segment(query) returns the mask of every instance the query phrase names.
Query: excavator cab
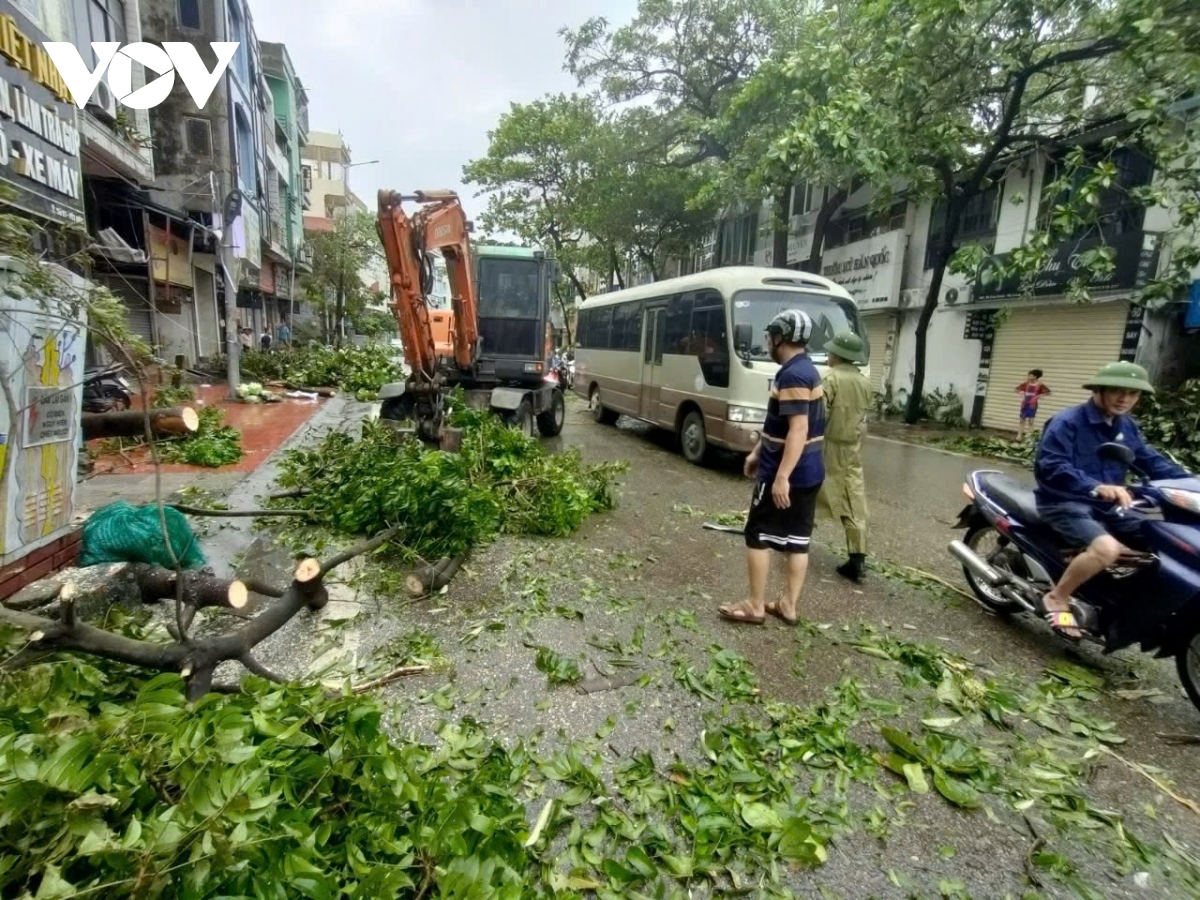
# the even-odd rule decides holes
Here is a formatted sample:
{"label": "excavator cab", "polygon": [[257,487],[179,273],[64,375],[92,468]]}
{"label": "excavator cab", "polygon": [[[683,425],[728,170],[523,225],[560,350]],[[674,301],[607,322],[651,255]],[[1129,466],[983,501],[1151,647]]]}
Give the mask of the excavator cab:
{"label": "excavator cab", "polygon": [[[535,426],[545,437],[560,434],[565,418],[565,401],[560,387],[546,381],[549,352],[551,286],[562,278],[558,263],[539,250],[471,244],[472,227],[453,191],[419,191],[411,196],[383,190],[379,195],[379,231],[391,273],[393,307],[400,325],[408,374],[406,382],[387,385],[380,391],[382,420],[399,423],[412,422],[415,435],[428,442],[455,443],[445,420],[446,398],[453,389],[462,388],[473,407],[488,408],[532,437]],[[446,261],[452,311],[448,317],[428,308],[433,252],[440,252]],[[402,209],[405,202],[421,204],[411,217]]]}
{"label": "excavator cab", "polygon": [[476,277],[480,342],[479,379],[482,384],[539,386],[546,373],[547,356],[545,339],[550,313],[550,290],[558,272],[557,262],[546,258],[542,252],[524,248],[478,246],[473,248],[476,259]]}

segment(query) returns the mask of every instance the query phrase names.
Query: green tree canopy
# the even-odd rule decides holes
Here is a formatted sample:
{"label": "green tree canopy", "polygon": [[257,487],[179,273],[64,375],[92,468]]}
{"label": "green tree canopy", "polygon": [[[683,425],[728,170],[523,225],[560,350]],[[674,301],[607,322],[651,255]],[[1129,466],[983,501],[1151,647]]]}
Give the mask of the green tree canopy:
{"label": "green tree canopy", "polygon": [[313,248],[313,270],[301,284],[309,301],[322,314],[326,341],[340,346],[345,337],[347,320],[362,314],[370,297],[370,289],[361,281],[360,272],[371,262],[382,254],[375,221],[370,213],[354,212],[335,217],[331,231],[311,231],[308,236]]}

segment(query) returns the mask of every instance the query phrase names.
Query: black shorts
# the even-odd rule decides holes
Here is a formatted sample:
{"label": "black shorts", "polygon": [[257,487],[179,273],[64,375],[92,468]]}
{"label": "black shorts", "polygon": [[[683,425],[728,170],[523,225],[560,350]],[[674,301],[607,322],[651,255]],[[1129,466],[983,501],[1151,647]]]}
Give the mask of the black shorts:
{"label": "black shorts", "polygon": [[751,508],[745,526],[745,543],[748,548],[758,550],[767,549],[790,554],[808,554],[815,521],[817,495],[821,485],[800,488],[792,487],[790,493],[790,508],[781,510],[776,506],[768,482],[759,482],[754,491]]}

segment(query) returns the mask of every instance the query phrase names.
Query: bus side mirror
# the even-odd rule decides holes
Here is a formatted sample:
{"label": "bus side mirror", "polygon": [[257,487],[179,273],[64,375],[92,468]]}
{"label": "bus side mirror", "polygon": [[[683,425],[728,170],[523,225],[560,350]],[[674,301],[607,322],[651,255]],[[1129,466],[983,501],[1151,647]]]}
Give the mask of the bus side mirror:
{"label": "bus side mirror", "polygon": [[735,351],[739,353],[749,353],[753,343],[753,328],[751,324],[742,323],[735,325],[734,332],[734,339]]}
{"label": "bus side mirror", "polygon": [[561,265],[557,260],[553,259],[549,261],[549,278],[552,283],[557,285],[563,281],[563,275]]}

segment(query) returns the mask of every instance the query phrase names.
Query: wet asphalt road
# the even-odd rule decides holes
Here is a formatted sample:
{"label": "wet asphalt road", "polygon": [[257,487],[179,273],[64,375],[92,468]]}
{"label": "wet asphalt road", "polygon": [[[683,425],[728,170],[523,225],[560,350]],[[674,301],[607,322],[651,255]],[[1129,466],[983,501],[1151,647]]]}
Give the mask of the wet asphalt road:
{"label": "wet asphalt road", "polygon": [[[744,597],[745,575],[741,537],[702,530],[706,518],[747,508],[752,487],[732,457],[699,469],[681,459],[670,436],[624,420],[616,427],[595,425],[582,403],[572,400],[563,437],[547,442],[553,450],[576,446],[589,461],[626,461],[616,510],[590,518],[578,534],[561,541],[504,538],[476,552],[444,599],[387,615],[388,599],[363,604],[364,618],[344,631],[345,641],[362,645],[360,660],[413,627],[432,633],[451,658],[451,670],[406,680],[380,693],[393,706],[397,733],[431,733],[443,714],[421,699],[433,690],[453,692],[455,717],[469,715],[492,724],[498,737],[590,735],[608,721],[617,723],[609,739],[616,758],[645,746],[680,754],[697,745],[705,706],[668,679],[654,691],[632,687],[587,696],[550,688],[532,663],[531,640],[569,655],[588,652],[584,639],[596,626],[626,636],[638,624],[682,608],[694,614],[700,626],[690,645],[695,652],[716,644],[738,650],[752,662],[766,697],[808,705],[820,703],[843,678],[854,677],[879,696],[889,696],[874,660],[832,640],[810,639],[772,619],[766,627],[735,625],[718,619],[716,606]],[[1130,652],[1106,658],[1091,650],[1079,653],[1053,637],[1042,623],[989,617],[972,601],[924,591],[875,573],[860,587],[837,578],[841,538],[828,524],[820,525],[801,611],[803,619],[837,631],[864,623],[890,629],[907,640],[939,644],[989,672],[1037,675],[1055,660],[1075,660],[1104,675],[1108,688],[1158,689],[1158,703],[1103,697],[1093,711],[1129,740],[1119,748],[1126,758],[1157,768],[1183,797],[1200,798],[1200,748],[1166,745],[1157,733],[1200,733],[1200,715],[1181,695],[1171,665]],[[929,796],[908,812],[908,823],[882,842],[860,832],[837,844],[827,864],[797,883],[798,895],[851,898],[936,896],[941,876],[961,879],[975,899],[1020,897],[1032,839],[1019,819],[992,822]],[[1002,465],[876,438],[866,445],[872,553],[960,584],[962,575],[945,550],[963,500],[959,489],[965,472]],[[1200,818],[1117,763],[1100,763],[1088,786],[1092,805],[1120,812],[1134,831],[1160,839],[1163,830],[1194,848],[1200,847]],[[505,610],[526,606],[529,593],[505,578],[522,555],[530,571],[547,577],[551,603],[562,602],[585,613],[585,628],[553,614],[517,625]],[[297,619],[261,649],[265,663],[300,675],[313,652],[312,624]],[[1102,864],[1084,870],[1088,881],[1110,898],[1182,897],[1172,884],[1157,881],[1146,889]],[[305,443],[327,428],[348,428],[362,411],[352,404],[318,419]],[[464,629],[508,615],[508,628],[469,646],[463,643]],[[599,592],[593,601],[575,592],[580,574],[594,580]],[[240,493],[262,493],[271,477],[270,466]],[[892,871],[918,879],[915,893],[888,880]],[[678,721],[678,732],[664,734],[660,720],[668,710]],[[948,843],[958,849],[954,860],[939,859],[935,851]],[[252,571],[269,562],[252,552],[243,565]],[[1040,897],[1070,897],[1073,893],[1048,885]],[[230,533],[217,538],[229,549],[246,539]],[[571,571],[571,582],[555,587],[555,574]],[[627,599],[620,607],[611,606],[613,595]]]}
{"label": "wet asphalt road", "polygon": [[[803,678],[796,677],[789,662],[796,649],[791,631],[772,619],[764,628],[724,623],[715,615],[718,604],[744,598],[745,578],[741,537],[702,530],[703,516],[686,512],[738,512],[747,509],[752,485],[742,477],[738,459],[724,459],[702,469],[690,465],[678,454],[671,436],[622,418],[616,427],[595,424],[581,402],[570,405],[563,443],[580,447],[588,459],[629,461],[619,509],[586,525],[583,539],[627,548],[657,560],[644,571],[642,587],[675,597],[698,591],[713,599],[696,612],[721,644],[738,649],[753,661],[766,691],[785,700],[816,703],[847,671],[844,651],[808,660]],[[1097,714],[1116,723],[1117,731],[1129,739],[1120,749],[1128,759],[1159,768],[1184,797],[1200,797],[1200,747],[1169,745],[1158,734],[1200,734],[1200,713],[1183,696],[1171,661],[1158,661],[1130,649],[1107,657],[1091,644],[1078,649],[1055,637],[1044,624],[1025,616],[1007,621],[987,614],[967,599],[937,599],[906,584],[874,574],[861,586],[848,584],[833,571],[842,559],[841,538],[830,523],[820,523],[801,611],[803,619],[838,626],[863,622],[905,627],[908,640],[936,642],[990,670],[1036,674],[1059,659],[1077,662],[1105,676],[1107,689],[1158,689],[1156,701],[1122,700],[1109,693],[1098,704]],[[885,439],[868,439],[865,451],[872,553],[893,562],[922,569],[965,588],[960,569],[945,550],[949,541],[962,535],[951,528],[965,502],[960,491],[964,474],[976,468],[1005,469],[1004,464]],[[1154,792],[1119,767],[1103,769],[1091,784],[1099,801],[1116,810],[1143,805]],[[1184,810],[1178,825],[1200,838],[1200,818]],[[773,570],[772,593],[782,585],[782,571]]]}

